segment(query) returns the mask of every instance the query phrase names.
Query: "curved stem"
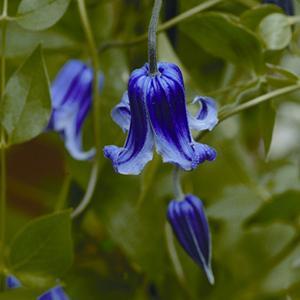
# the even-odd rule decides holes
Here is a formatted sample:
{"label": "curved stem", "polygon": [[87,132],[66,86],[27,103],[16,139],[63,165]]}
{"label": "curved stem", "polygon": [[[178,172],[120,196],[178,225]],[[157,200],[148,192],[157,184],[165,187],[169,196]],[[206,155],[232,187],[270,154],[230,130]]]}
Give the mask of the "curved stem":
{"label": "curved stem", "polygon": [[[257,97],[253,99],[242,104],[236,106],[230,109],[226,108],[221,109],[219,113],[219,122],[217,126],[222,122],[228,118],[240,112],[274,98],[297,90],[300,89],[300,83],[297,83],[297,84],[285,87],[268,93]],[[209,131],[203,131],[198,134],[198,136],[194,139],[199,140],[205,136],[208,132]]]}
{"label": "curved stem", "polygon": [[99,66],[98,53],[95,41],[89,20],[85,4],[85,0],[77,0],[78,7],[82,25],[85,33],[92,61],[93,70],[94,74],[93,79],[93,115],[94,137],[96,149],[96,152],[91,173],[87,189],[85,194],[81,202],[78,207],[74,210],[72,214],[72,219],[80,214],[81,214],[88,205],[93,195],[98,177],[99,169],[100,161],[99,163],[101,146],[100,139],[100,120],[99,116],[100,112],[99,89]]}
{"label": "curved stem", "polygon": [[[196,6],[193,8],[173,18],[162,24],[157,27],[157,33],[160,33],[178,24],[183,21],[184,21],[205,10],[223,1],[221,0],[210,0]],[[144,34],[139,36],[129,41],[113,41],[107,42],[101,45],[99,51],[104,51],[110,48],[117,47],[124,47],[137,45],[147,40],[148,34],[146,33]]]}
{"label": "curved stem", "polygon": [[181,171],[180,167],[176,166],[174,167],[173,176],[173,183],[174,195],[177,201],[178,200],[182,200],[184,198],[184,194],[182,190],[181,183],[180,178],[181,180]]}
{"label": "curved stem", "polygon": [[[3,288],[3,281],[4,271],[3,273],[4,265],[5,240],[6,214],[6,201],[7,203],[6,194],[6,164],[5,135],[4,130],[5,129],[1,128],[0,133],[0,162],[1,166],[0,173],[0,278],[1,288]],[[3,3],[2,17],[4,18],[2,21],[2,34],[1,57],[1,67],[0,72],[1,90],[0,95],[1,101],[3,101],[5,92],[6,76],[6,60],[5,56],[6,42],[6,32],[7,26],[5,18],[7,16],[8,4],[8,0],[4,0]]]}
{"label": "curved stem", "polygon": [[162,4],[162,0],[155,0],[154,6],[153,7],[152,14],[149,26],[148,35],[148,57],[150,73],[153,74],[157,73],[157,29],[159,17],[160,12]]}

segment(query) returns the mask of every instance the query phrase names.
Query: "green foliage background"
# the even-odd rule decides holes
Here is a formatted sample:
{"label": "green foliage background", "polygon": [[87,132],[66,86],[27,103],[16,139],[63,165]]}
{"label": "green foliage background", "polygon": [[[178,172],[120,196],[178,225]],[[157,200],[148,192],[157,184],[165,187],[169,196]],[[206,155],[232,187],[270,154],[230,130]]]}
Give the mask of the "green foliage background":
{"label": "green foliage background", "polygon": [[[173,41],[165,30],[158,36],[159,60],[177,63],[182,69],[185,79],[188,104],[197,95],[207,95],[215,98],[222,113],[272,91],[299,85],[292,93],[283,93],[226,119],[213,131],[205,135],[202,140],[216,148],[218,155],[216,162],[201,164],[197,170],[183,174],[183,191],[195,194],[204,201],[212,232],[213,265],[216,281],[215,286],[210,286],[199,267],[194,264],[176,242],[175,244],[183,274],[176,272],[166,237],[166,207],[172,196],[172,165],[163,165],[157,156],[146,168],[141,176],[124,176],[114,173],[110,162],[101,156],[99,178],[91,204],[86,211],[71,223],[69,210],[59,210],[77,206],[82,198],[89,180],[91,163],[74,161],[70,158],[57,134],[43,131],[50,114],[49,84],[66,60],[76,57],[90,62],[89,51],[75,0],[9,0],[9,15],[14,18],[7,22],[6,68],[7,80],[5,97],[0,106],[0,119],[10,146],[7,152],[8,188],[7,246],[1,250],[6,259],[5,271],[16,275],[24,282],[25,289],[0,293],[0,300],[23,299],[34,299],[35,295],[54,285],[56,279],[60,278],[72,300],[124,299],[133,300],[159,299],[168,300],[196,299],[269,300],[300,299],[300,188],[299,171],[300,137],[300,84],[299,19],[286,16],[280,9],[272,5],[262,6],[258,0],[224,0],[176,24]],[[110,144],[121,145],[125,139],[123,133],[111,120],[110,111],[119,101],[126,88],[129,72],[147,62],[147,46],[145,42],[126,45],[109,44],[113,41],[130,41],[146,32],[153,2],[149,0],[86,0],[88,15],[99,50],[100,68],[105,77],[104,89],[100,97],[100,137],[102,146]],[[188,11],[206,1],[190,0],[178,0],[178,14]],[[91,114],[84,127],[85,148],[94,144]],[[161,23],[167,21],[162,12]],[[170,1],[164,1],[164,11]],[[295,3],[298,12],[300,5]]]}

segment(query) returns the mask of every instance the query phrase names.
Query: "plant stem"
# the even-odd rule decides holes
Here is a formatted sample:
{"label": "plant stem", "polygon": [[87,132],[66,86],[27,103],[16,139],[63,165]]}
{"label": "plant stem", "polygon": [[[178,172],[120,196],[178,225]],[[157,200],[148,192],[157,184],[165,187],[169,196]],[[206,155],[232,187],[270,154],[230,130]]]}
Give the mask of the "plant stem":
{"label": "plant stem", "polygon": [[79,12],[83,29],[85,33],[92,61],[93,70],[94,74],[93,81],[93,115],[94,137],[95,142],[96,152],[91,173],[87,189],[85,194],[81,202],[78,207],[74,210],[72,214],[72,218],[76,217],[83,212],[90,202],[94,192],[98,178],[100,161],[100,151],[101,147],[100,136],[100,120],[99,116],[100,112],[99,77],[99,65],[98,52],[96,44],[89,20],[85,4],[85,0],[77,0]]}
{"label": "plant stem", "polygon": [[[236,106],[230,109],[226,108],[226,107],[220,110],[219,115],[219,122],[217,126],[225,120],[230,117],[240,112],[274,98],[297,90],[300,89],[300,83],[297,83],[297,84],[285,87],[268,93],[257,97],[245,103]],[[199,141],[202,138],[209,132],[207,131],[201,131],[195,139]]]}
{"label": "plant stem", "polygon": [[[162,24],[157,27],[157,33],[160,33],[178,24],[183,21],[184,21],[209,8],[223,1],[221,0],[210,0],[196,6],[193,8],[173,18]],[[146,33],[144,34],[139,36],[129,41],[110,41],[105,43],[101,45],[99,51],[104,51],[110,48],[117,47],[125,47],[137,45],[147,40],[148,34]]]}
{"label": "plant stem", "polygon": [[[4,128],[0,128],[0,162],[1,166],[0,175],[0,284],[1,282],[0,289],[4,289],[4,261],[5,243],[5,239],[6,231],[5,233],[6,221],[6,162],[5,143],[5,139]],[[6,60],[5,56],[6,42],[6,32],[7,26],[5,17],[7,16],[8,4],[8,0],[4,0],[3,3],[2,18],[3,16],[2,25],[2,34],[1,57],[1,67],[0,72],[1,90],[0,97],[2,102],[4,99],[5,88],[6,80]]]}
{"label": "plant stem", "polygon": [[181,180],[181,171],[180,167],[176,166],[174,167],[173,176],[173,185],[174,195],[177,201],[178,200],[182,200],[184,198],[184,194],[182,190],[181,183],[180,178]]}
{"label": "plant stem", "polygon": [[162,0],[155,0],[152,12],[152,14],[149,26],[148,35],[148,57],[150,73],[152,74],[156,74],[157,72],[157,29],[159,17],[160,12],[162,4]]}

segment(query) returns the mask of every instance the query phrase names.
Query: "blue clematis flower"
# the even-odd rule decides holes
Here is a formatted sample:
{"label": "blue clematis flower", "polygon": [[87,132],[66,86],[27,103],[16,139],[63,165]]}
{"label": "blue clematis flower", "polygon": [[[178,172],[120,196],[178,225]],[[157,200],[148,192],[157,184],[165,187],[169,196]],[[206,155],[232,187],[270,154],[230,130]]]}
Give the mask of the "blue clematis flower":
{"label": "blue clematis flower", "polygon": [[184,83],[180,69],[176,65],[171,63],[162,62],[158,64],[158,73],[154,75],[150,75],[148,64],[141,68],[133,71],[130,77],[128,85],[128,91],[123,96],[121,102],[112,110],[112,118],[124,131],[128,131],[128,136],[125,145],[121,147],[111,145],[104,148],[104,153],[106,157],[112,160],[114,168],[118,173],[125,174],[139,174],[147,163],[152,159],[154,146],[159,154],[163,157],[164,162],[171,163],[180,167],[185,170],[192,170],[206,160],[210,161],[215,159],[216,153],[214,149],[207,145],[198,143],[193,140],[191,133],[192,129],[200,130],[211,129],[218,123],[216,105],[212,99],[205,97],[198,97],[193,101],[201,104],[200,112],[195,116],[190,115],[186,110]]}
{"label": "blue clematis flower", "polygon": [[[65,293],[62,287],[61,286],[57,286],[47,291],[43,294],[36,299],[38,300],[70,300],[70,299]],[[22,285],[20,281],[14,276],[12,275],[10,275],[6,277],[6,287],[9,289],[19,288],[23,286]]]}
{"label": "blue clematis flower", "polygon": [[209,227],[207,219],[205,215],[204,209],[202,201],[193,195],[186,195],[182,201],[177,201],[175,200],[171,201],[168,207],[167,217],[169,222],[178,241],[187,253],[204,271],[210,283],[214,285],[214,278],[211,266],[211,241]]}
{"label": "blue clematis flower", "polygon": [[268,4],[274,4],[280,7],[284,10],[287,15],[291,15],[291,16],[295,14],[293,0],[263,0],[263,3]]}
{"label": "blue clematis flower", "polygon": [[[64,140],[66,149],[74,159],[81,160],[87,160],[92,158],[95,154],[95,149],[91,149],[88,151],[82,151],[82,130],[83,124],[91,108],[92,102],[93,70],[81,61],[77,60],[69,60],[62,68],[53,82],[51,87],[52,105],[52,113],[48,128],[49,129],[59,132]],[[103,77],[101,74],[99,81],[99,89],[101,89],[103,85]]]}

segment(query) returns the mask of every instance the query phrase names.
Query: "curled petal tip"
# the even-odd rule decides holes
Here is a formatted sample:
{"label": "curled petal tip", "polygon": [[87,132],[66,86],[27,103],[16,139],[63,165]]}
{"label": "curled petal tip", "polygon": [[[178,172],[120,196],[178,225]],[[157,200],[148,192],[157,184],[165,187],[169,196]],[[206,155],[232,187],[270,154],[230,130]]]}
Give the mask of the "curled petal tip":
{"label": "curled petal tip", "polygon": [[217,125],[218,121],[218,114],[216,102],[211,98],[202,96],[196,96],[192,103],[194,104],[198,104],[200,105],[200,109],[196,115],[197,116],[194,116],[190,114],[188,114],[189,124],[191,128],[191,129],[199,131],[208,130],[212,131],[211,130]]}
{"label": "curled petal tip", "polygon": [[10,289],[18,288],[22,286],[20,281],[14,276],[12,275],[10,275],[6,277],[5,282],[7,288]]}
{"label": "curled petal tip", "polygon": [[62,287],[61,286],[57,286],[53,288],[41,295],[37,300],[70,300],[68,296],[65,293]]}

